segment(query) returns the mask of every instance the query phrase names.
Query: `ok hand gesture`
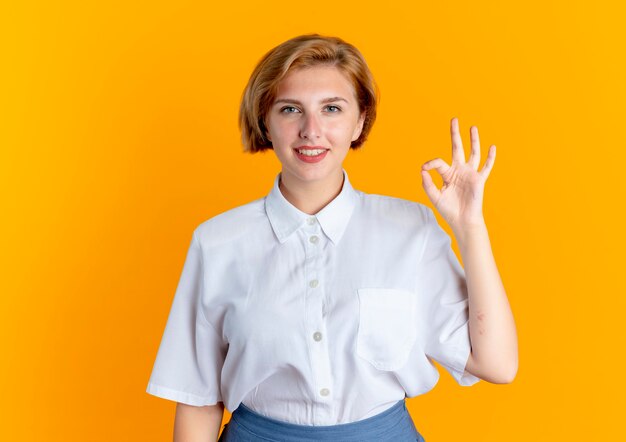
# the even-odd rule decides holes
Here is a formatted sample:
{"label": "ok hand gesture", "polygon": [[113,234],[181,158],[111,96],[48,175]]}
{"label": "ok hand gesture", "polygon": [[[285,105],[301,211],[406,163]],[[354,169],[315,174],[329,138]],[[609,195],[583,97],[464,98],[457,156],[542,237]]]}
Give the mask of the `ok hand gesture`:
{"label": "ok hand gesture", "polygon": [[[455,116],[451,121],[452,155],[452,164],[449,165],[439,157],[422,164],[422,184],[427,195],[435,207],[454,231],[470,228],[484,224],[482,209],[484,186],[495,161],[496,145],[491,145],[483,168],[478,172],[480,160],[480,144],[477,126],[470,127],[471,147],[470,159],[465,163],[465,155],[459,130],[458,120]],[[435,169],[441,176],[444,182],[440,191],[436,186],[429,173],[429,169]]]}

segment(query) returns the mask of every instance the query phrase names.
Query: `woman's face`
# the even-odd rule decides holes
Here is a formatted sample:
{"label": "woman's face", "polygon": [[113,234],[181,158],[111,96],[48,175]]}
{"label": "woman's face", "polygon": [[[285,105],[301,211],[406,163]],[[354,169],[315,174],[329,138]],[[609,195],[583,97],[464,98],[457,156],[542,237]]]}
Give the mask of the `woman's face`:
{"label": "woman's face", "polygon": [[342,175],[342,163],[350,148],[350,144],[360,136],[364,121],[365,113],[360,113],[355,91],[351,83],[335,66],[318,66],[291,71],[280,83],[275,100],[269,110],[266,120],[269,139],[272,143],[274,151],[282,165],[282,175],[292,181],[306,182],[321,181]]}

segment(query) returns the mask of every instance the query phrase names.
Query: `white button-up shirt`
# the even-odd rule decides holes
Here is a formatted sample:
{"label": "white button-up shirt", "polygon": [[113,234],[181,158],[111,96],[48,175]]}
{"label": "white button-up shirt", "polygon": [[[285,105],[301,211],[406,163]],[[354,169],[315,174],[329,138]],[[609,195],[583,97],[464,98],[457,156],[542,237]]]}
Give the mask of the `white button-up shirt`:
{"label": "white button-up shirt", "polygon": [[419,203],[393,197],[366,193],[353,189],[344,168],[344,182],[340,194],[315,215],[305,214],[285,199],[279,188],[280,172],[268,196],[214,216],[195,228],[146,392],[159,397],[195,406],[212,405],[221,400],[231,413],[242,403],[259,413],[278,420],[303,425],[333,425],[361,420],[382,412],[406,396],[411,398],[433,389],[440,375],[432,360],[439,362],[462,387],[472,385],[481,380],[464,370],[470,351],[467,289],[464,271],[451,247],[450,237],[438,224],[431,209]]}

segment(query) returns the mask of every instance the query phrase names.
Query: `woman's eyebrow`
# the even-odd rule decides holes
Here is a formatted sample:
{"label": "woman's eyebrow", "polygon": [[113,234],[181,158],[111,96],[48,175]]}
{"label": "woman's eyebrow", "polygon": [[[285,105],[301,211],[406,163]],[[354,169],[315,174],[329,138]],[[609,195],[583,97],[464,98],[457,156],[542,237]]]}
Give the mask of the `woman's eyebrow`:
{"label": "woman's eyebrow", "polygon": [[[279,98],[274,101],[274,104],[283,103],[291,103],[301,105],[303,104],[298,100],[289,98]],[[332,102],[343,101],[347,103],[349,102],[344,98],[340,97],[336,96],[338,97],[332,97],[326,98],[320,101],[323,104]]]}

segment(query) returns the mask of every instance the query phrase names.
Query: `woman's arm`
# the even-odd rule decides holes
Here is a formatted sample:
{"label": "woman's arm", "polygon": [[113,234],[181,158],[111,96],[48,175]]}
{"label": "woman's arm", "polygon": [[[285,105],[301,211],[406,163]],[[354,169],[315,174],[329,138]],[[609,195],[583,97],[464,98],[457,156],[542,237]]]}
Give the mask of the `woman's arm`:
{"label": "woman's arm", "polygon": [[224,405],[221,401],[214,405],[198,407],[180,403],[177,403],[175,421],[173,442],[213,442],[217,441],[223,416]]}
{"label": "woman's arm", "polygon": [[[495,383],[509,383],[514,379],[518,368],[518,350],[516,330],[512,312],[494,259],[482,210],[484,186],[495,161],[495,145],[491,146],[483,168],[479,172],[480,154],[480,145],[478,130],[475,126],[470,127],[471,145],[470,157],[466,163],[457,118],[452,118],[450,127],[452,142],[452,161],[450,166],[440,158],[429,161],[422,166],[423,187],[432,203],[451,227],[459,245],[467,281],[469,310],[469,328],[472,350],[465,369],[479,378]],[[441,176],[444,182],[441,190],[437,189],[428,172],[434,168]]]}
{"label": "woman's arm", "polygon": [[491,248],[486,225],[482,224],[454,232],[459,245],[467,282],[469,307],[469,327],[472,350],[465,370],[478,377],[492,383],[511,383],[515,377],[518,366],[517,334],[513,316],[503,284],[501,280]]}

